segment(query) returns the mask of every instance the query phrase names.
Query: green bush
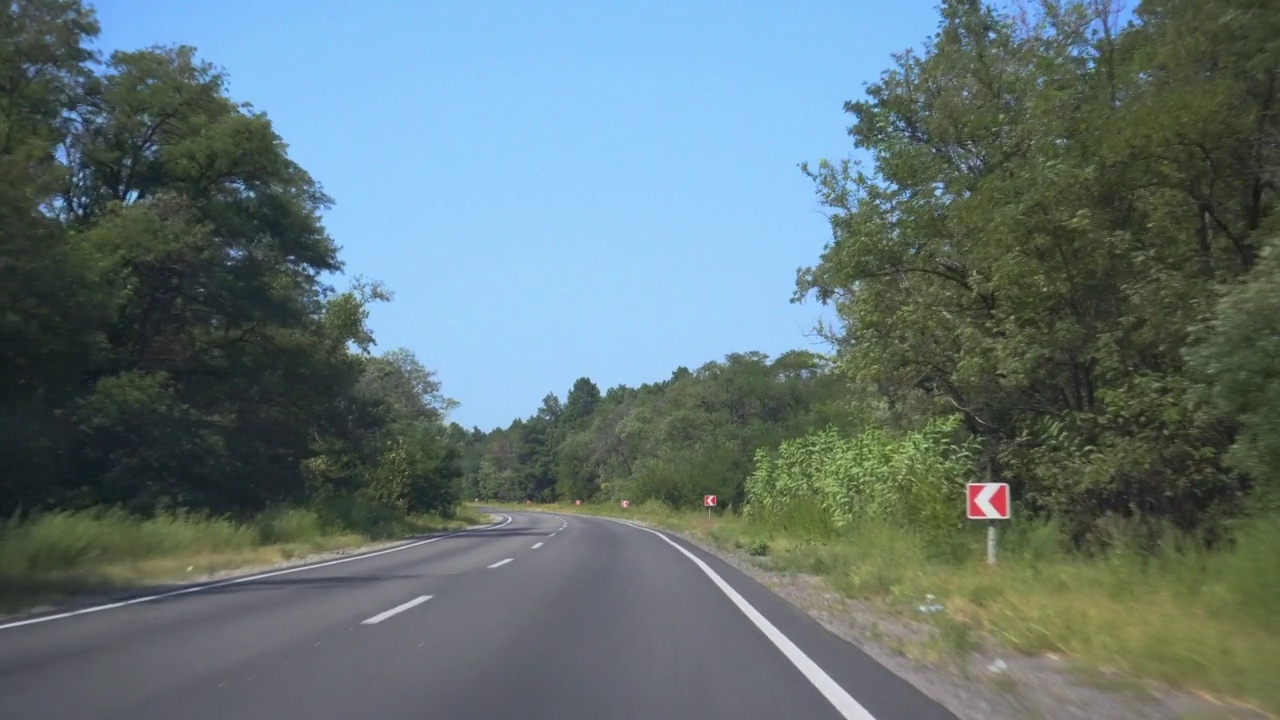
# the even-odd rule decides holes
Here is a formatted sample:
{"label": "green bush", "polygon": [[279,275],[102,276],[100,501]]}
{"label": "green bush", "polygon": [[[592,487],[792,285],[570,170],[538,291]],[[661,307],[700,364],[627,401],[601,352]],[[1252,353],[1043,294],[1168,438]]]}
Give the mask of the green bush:
{"label": "green bush", "polygon": [[256,532],[258,542],[263,544],[296,543],[311,541],[325,535],[325,528],[320,514],[313,509],[295,508],[281,508],[265,512],[250,523]]}
{"label": "green bush", "polygon": [[[846,437],[831,428],[783,443],[775,453],[757,452],[755,470],[747,480],[748,517],[783,524],[806,523],[820,533],[828,522],[837,529],[856,519],[878,519],[940,535],[955,531],[964,521],[959,509],[965,483],[971,474],[974,443],[955,441],[959,418],[954,416],[932,422],[919,431],[898,435],[876,428],[855,437]],[[810,504],[814,498],[827,518],[819,522]]]}

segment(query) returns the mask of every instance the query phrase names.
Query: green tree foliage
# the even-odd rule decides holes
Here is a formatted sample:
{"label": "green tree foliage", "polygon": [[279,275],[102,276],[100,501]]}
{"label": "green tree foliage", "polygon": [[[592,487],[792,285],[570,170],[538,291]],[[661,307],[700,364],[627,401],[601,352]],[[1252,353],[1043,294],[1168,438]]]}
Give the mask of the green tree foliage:
{"label": "green tree foliage", "polygon": [[1273,238],[1262,250],[1258,264],[1242,282],[1228,287],[1221,298],[1214,321],[1201,331],[1202,342],[1190,352],[1193,364],[1211,377],[1209,387],[1218,409],[1226,415],[1237,419],[1240,428],[1237,439],[1228,456],[1228,463],[1249,476],[1260,488],[1260,498],[1273,510],[1280,509],[1280,239]]}
{"label": "green tree foliage", "polygon": [[98,29],[93,13],[77,1],[35,0],[6,4],[0,12],[0,322],[0,512],[121,504],[138,513],[179,507],[237,515],[272,505],[357,494],[404,512],[449,510],[454,504],[459,450],[443,422],[453,402],[443,397],[433,374],[405,349],[373,357],[367,305],[391,299],[385,288],[359,280],[341,294],[322,281],[343,267],[319,217],[332,202],[313,179],[291,159],[267,116],[226,96],[226,76],[187,47],[156,47],[100,58],[87,47]]}
{"label": "green tree foliage", "polygon": [[974,442],[955,443],[958,415],[933,420],[923,428],[897,437],[882,428],[870,428],[852,439],[830,428],[782,443],[777,452],[758,451],[755,470],[746,483],[750,501],[746,509],[748,516],[767,520],[807,501],[815,501],[837,527],[859,519],[874,519],[931,530],[955,530],[964,519],[956,511],[956,500],[964,493],[964,484],[971,479]]}
{"label": "green tree foliage", "polygon": [[700,502],[703,493],[718,493],[727,504],[744,502],[744,483],[751,470],[754,451],[818,428],[845,414],[846,384],[827,369],[825,359],[811,353],[794,351],[772,360],[760,352],[734,354],[693,371],[680,367],[668,380],[635,388],[618,386],[603,394],[589,378],[578,378],[562,404],[554,393],[547,396],[537,414],[475,440],[483,459],[474,465],[462,484],[479,496],[504,500],[657,499],[684,505]]}
{"label": "green tree foliage", "polygon": [[839,312],[839,363],[855,382],[878,388],[890,403],[916,402],[906,427],[959,411],[966,431],[982,444],[982,465],[997,479],[1009,480],[1028,509],[1065,519],[1082,538],[1106,514],[1166,517],[1189,529],[1217,511],[1237,508],[1246,485],[1221,462],[1233,441],[1234,423],[1204,405],[1183,356],[1191,328],[1213,314],[1216,288],[1246,272],[1258,261],[1259,231],[1273,221],[1278,122],[1276,103],[1280,18],[1252,0],[1160,0],[1139,5],[1135,23],[1117,29],[1113,11],[1103,3],[1045,2],[1035,12],[1001,13],[970,0],[944,1],[939,31],[920,53],[904,53],[860,101],[847,104],[855,146],[869,152],[875,169],[824,162],[811,172],[821,200],[832,212],[833,238],[817,266],[800,273],[797,298],[813,293]]}

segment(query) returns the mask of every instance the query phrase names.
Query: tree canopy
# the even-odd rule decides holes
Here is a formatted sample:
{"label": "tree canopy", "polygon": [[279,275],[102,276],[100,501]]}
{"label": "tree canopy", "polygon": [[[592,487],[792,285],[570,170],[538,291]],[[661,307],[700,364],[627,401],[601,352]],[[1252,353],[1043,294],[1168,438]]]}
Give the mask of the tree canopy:
{"label": "tree canopy", "polygon": [[0,234],[3,376],[0,382],[0,512],[118,504],[143,513],[171,507],[240,514],[335,493],[361,494],[417,512],[451,508],[456,454],[444,427],[448,402],[433,374],[407,349],[373,356],[374,340],[365,323],[368,303],[391,300],[385,288],[361,281],[340,292],[323,280],[343,269],[337,246],[320,221],[331,202],[318,183],[291,159],[267,116],[226,95],[226,75],[185,47],[157,47],[100,57],[87,46],[99,30],[91,10],[71,0],[35,0],[5,6],[0,24],[0,83]]}
{"label": "tree canopy", "polygon": [[247,514],[275,504],[357,497],[405,512],[451,509],[459,497],[509,500],[652,499],[680,505],[715,492],[731,507],[770,513],[796,499],[816,499],[837,523],[898,506],[900,521],[945,526],[955,521],[952,490],[974,477],[1008,481],[1025,515],[1060,521],[1079,544],[1102,537],[1116,517],[1198,531],[1280,501],[1280,226],[1275,213],[1280,172],[1280,17],[1264,0],[1143,0],[1126,23],[1106,0],[1050,0],[1001,8],[974,0],[943,0],[937,30],[919,50],[901,53],[861,97],[845,104],[852,144],[867,160],[824,160],[803,167],[830,219],[831,239],[812,267],[798,270],[794,302],[813,297],[835,310],[836,323],[819,329],[830,352],[737,353],[647,384],[602,389],[586,376],[507,427],[486,432],[449,423],[450,400],[433,371],[406,349],[375,355],[367,308],[392,299],[391,290],[358,277],[343,291],[329,284],[344,267],[321,219],[333,200],[289,155],[267,116],[227,96],[227,75],[186,47],[154,47],[100,57],[89,45],[99,30],[93,12],[74,0],[7,3],[0,18],[0,385],[0,512],[118,504],[145,514],[170,507]]}

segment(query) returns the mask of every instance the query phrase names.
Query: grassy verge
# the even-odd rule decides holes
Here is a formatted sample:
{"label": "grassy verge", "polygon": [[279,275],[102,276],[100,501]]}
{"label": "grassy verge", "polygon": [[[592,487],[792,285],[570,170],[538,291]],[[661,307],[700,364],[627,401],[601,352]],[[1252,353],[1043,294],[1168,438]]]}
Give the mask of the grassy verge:
{"label": "grassy verge", "polygon": [[[1058,533],[1048,526],[1007,527],[1002,535],[1000,564],[985,566],[982,530],[942,542],[925,540],[891,527],[862,525],[837,531],[800,515],[761,524],[730,515],[711,518],[697,511],[679,512],[648,502],[625,510],[612,505],[553,506],[558,511],[633,518],[756,557],[768,568],[823,576],[831,587],[848,596],[874,602],[882,611],[936,624],[942,644],[963,653],[985,636],[1014,651],[1030,654],[1050,652],[1068,657],[1083,672],[1100,671],[1151,680],[1280,713],[1280,534],[1280,521],[1256,521],[1240,530],[1235,548],[1214,553],[1178,550],[1154,558],[1123,552],[1089,561],[1062,549]],[[931,594],[946,610],[928,616],[916,610]]]}
{"label": "grassy verge", "polygon": [[311,509],[290,508],[269,512],[245,522],[183,514],[169,514],[143,520],[111,509],[53,513],[0,525],[0,612],[12,611],[78,593],[100,591],[192,579],[221,571],[275,564],[318,553],[350,548],[422,533],[455,529],[484,522],[478,511],[465,505],[451,518],[429,515],[404,517],[356,503],[342,502]]}

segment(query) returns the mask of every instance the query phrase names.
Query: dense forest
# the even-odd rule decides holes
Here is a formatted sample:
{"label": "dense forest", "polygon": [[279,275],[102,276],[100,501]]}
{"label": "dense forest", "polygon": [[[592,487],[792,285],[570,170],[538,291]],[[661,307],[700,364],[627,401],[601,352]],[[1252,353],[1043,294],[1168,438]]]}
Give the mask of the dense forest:
{"label": "dense forest", "polygon": [[584,377],[563,401],[549,394],[536,414],[490,434],[474,432],[465,441],[462,493],[501,499],[603,498],[693,504],[703,492],[716,492],[750,513],[779,512],[797,502],[816,502],[838,524],[869,513],[935,529],[963,522],[959,485],[979,478],[1010,482],[1022,516],[1055,519],[1077,543],[1106,539],[1119,524],[1153,532],[1170,527],[1214,535],[1230,518],[1275,508],[1280,475],[1280,261],[1275,210],[1280,168],[1280,14],[1264,0],[1145,0],[1126,23],[1107,2],[1048,2],[1004,12],[971,0],[947,0],[935,35],[917,52],[905,52],[845,110],[853,120],[848,134],[871,163],[825,161],[804,168],[830,218],[833,238],[814,267],[799,271],[794,302],[815,296],[838,313],[836,326],[820,328],[831,354],[788,353],[774,360],[749,352],[634,389],[620,386],[603,393]]}
{"label": "dense forest", "polygon": [[457,450],[443,422],[449,405],[434,374],[406,349],[376,355],[366,322],[369,304],[391,299],[387,289],[358,279],[342,293],[324,281],[342,270],[338,247],[322,226],[321,213],[331,203],[317,182],[292,161],[265,115],[226,96],[226,76],[186,47],[117,52],[104,59],[88,47],[99,29],[92,11],[71,0],[27,0],[5,4],[0,19],[0,463],[0,513],[119,506],[137,514],[178,509],[244,517],[273,505],[312,503],[348,513],[377,506],[421,513],[452,509]]}
{"label": "dense forest", "polygon": [[853,144],[869,162],[824,161],[803,167],[831,221],[832,239],[814,266],[798,271],[794,303],[813,297],[835,309],[836,325],[819,328],[826,352],[738,353],[639,387],[600,388],[586,376],[505,429],[468,431],[452,422],[437,376],[408,350],[377,353],[367,320],[370,304],[391,300],[389,289],[357,278],[341,292],[331,284],[344,267],[320,217],[332,201],[288,153],[265,115],[227,96],[225,75],[184,46],[100,55],[90,48],[98,29],[92,11],[71,0],[9,2],[0,18],[0,505],[2,513],[117,505],[142,514],[173,509],[246,516],[280,504],[447,513],[460,499],[661,501],[686,506],[708,491],[753,516],[814,503],[837,525],[868,514],[934,529],[963,523],[958,487],[977,478],[1011,482],[1021,516],[1054,519],[1080,544],[1106,539],[1118,524],[1218,534],[1233,518],[1276,510],[1280,480],[1280,238],[1275,211],[1280,171],[1280,16],[1268,0],[1144,0],[1126,23],[1106,0],[1052,0],[1002,11],[973,0],[945,0],[936,34],[917,51],[901,53],[858,101],[845,103]]}
{"label": "dense forest", "polygon": [[794,350],[773,360],[756,352],[729,355],[723,362],[710,362],[694,371],[680,367],[667,380],[634,388],[618,386],[603,393],[588,377],[578,378],[563,400],[549,392],[534,415],[487,434],[474,430],[464,440],[462,494],[504,500],[535,500],[621,498],[661,500],[674,505],[691,503],[705,492],[719,493],[732,503],[744,500],[744,480],[751,471],[755,450],[832,425],[847,426],[847,384],[816,354]]}

